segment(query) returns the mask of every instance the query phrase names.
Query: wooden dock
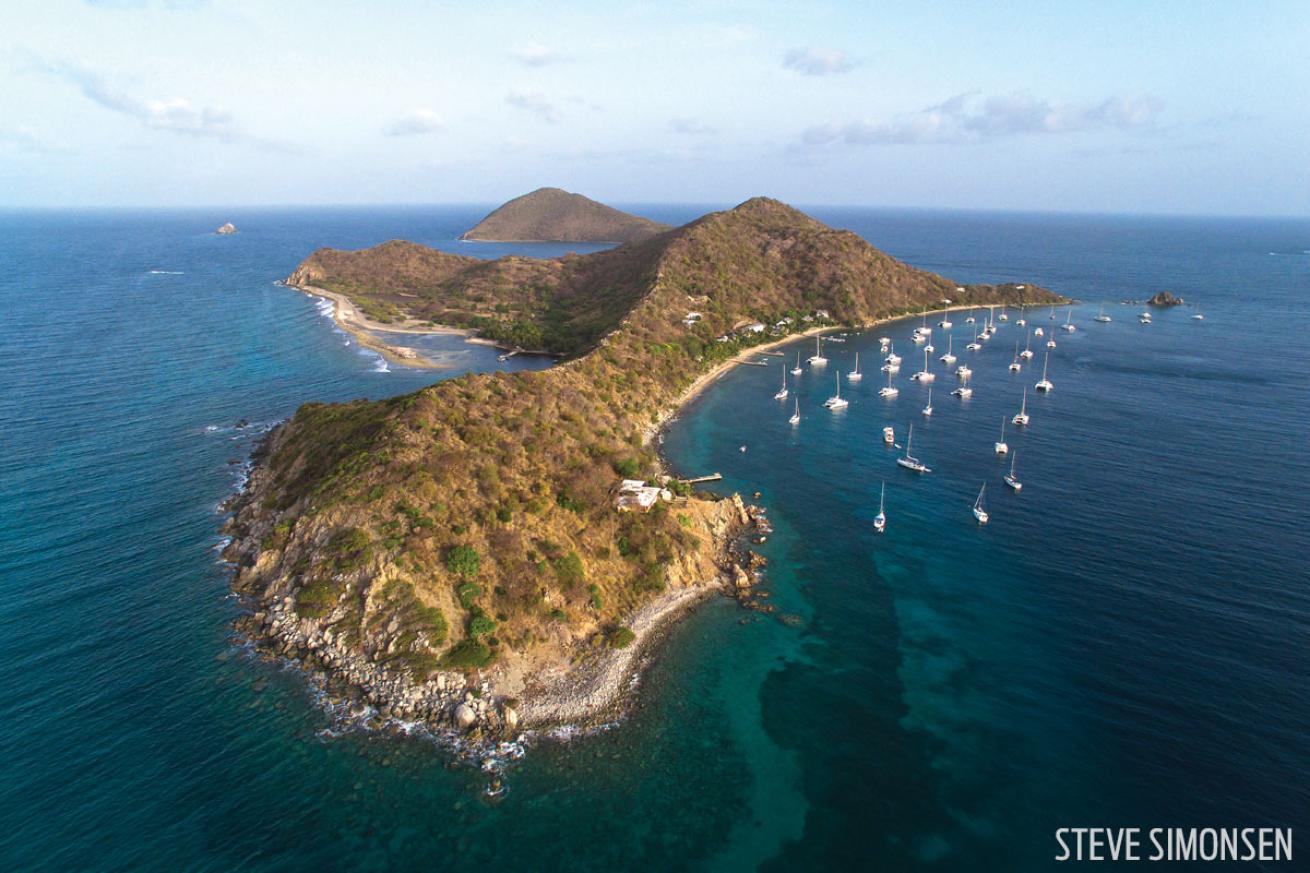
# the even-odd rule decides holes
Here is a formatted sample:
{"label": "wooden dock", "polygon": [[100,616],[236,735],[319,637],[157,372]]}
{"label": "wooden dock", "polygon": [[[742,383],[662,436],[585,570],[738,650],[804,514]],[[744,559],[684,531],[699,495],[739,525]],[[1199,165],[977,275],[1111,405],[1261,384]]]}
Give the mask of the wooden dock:
{"label": "wooden dock", "polygon": [[695,484],[707,482],[718,481],[722,479],[722,474],[717,472],[715,473],[699,477],[685,479],[679,480],[685,484]]}

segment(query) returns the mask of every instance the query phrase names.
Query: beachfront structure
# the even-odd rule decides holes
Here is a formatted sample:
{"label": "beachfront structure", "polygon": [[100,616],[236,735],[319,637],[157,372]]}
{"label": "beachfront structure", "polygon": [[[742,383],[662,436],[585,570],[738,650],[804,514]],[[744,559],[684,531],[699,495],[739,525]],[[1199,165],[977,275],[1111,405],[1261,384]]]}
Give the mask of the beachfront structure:
{"label": "beachfront structure", "polygon": [[643,480],[623,479],[616,490],[615,505],[618,511],[632,511],[647,512],[658,502],[662,495],[663,489],[658,486],[648,486]]}

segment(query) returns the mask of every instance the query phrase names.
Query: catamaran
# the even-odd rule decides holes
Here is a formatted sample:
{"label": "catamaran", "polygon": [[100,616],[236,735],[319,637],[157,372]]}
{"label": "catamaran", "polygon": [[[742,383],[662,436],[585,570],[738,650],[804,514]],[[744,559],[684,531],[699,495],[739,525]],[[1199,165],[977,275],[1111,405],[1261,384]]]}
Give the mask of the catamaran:
{"label": "catamaran", "polygon": [[1072,324],[1072,307],[1070,307],[1068,311],[1067,319],[1065,324],[1060,327],[1066,332],[1072,332],[1076,331],[1076,326]]}
{"label": "catamaran", "polygon": [[1006,307],[1004,305],[1000,314],[998,315],[997,320],[1001,322],[1008,322],[1009,319]]}
{"label": "catamaran", "polygon": [[791,374],[799,376],[803,373],[803,369],[801,366],[801,354],[798,349],[797,355],[797,359],[796,366],[791,370]]}
{"label": "catamaran", "polygon": [[971,398],[973,390],[970,386],[959,386],[951,392],[952,395],[964,399]]}
{"label": "catamaran", "polygon": [[880,397],[887,398],[895,397],[898,393],[898,389],[892,385],[892,373],[888,371],[887,385],[879,390]]}
{"label": "catamaran", "polygon": [[895,438],[894,434],[894,430],[892,426],[885,426],[882,431],[884,443],[888,445],[894,445]]}
{"label": "catamaran", "polygon": [[821,345],[822,339],[820,336],[816,336],[816,354],[808,359],[808,361],[811,365],[818,366],[826,365],[828,359],[822,355]]}
{"label": "catamaran", "polygon": [[994,445],[995,451],[997,454],[1002,455],[1008,453],[1009,449],[1008,445],[1005,440],[1005,419],[1003,416],[1000,438]]}
{"label": "catamaran", "polygon": [[859,352],[857,351],[855,355],[855,365],[854,370],[848,373],[848,380],[852,382],[859,382],[862,378],[862,374],[859,367]]}
{"label": "catamaran", "polygon": [[927,403],[923,409],[921,413],[925,416],[931,417],[933,413],[932,400],[932,392],[931,387],[929,389]]}
{"label": "catamaran", "polygon": [[1111,317],[1105,314],[1104,308],[1104,304],[1102,303],[1098,314],[1093,320],[1100,323],[1108,323],[1112,321]]}
{"label": "catamaran", "polygon": [[1026,411],[1026,387],[1025,387],[1021,404],[1021,409],[1012,419],[1012,423],[1017,426],[1026,426],[1030,423],[1030,418]]}
{"label": "catamaran", "polygon": [[902,362],[902,358],[894,352],[894,348],[889,348],[888,355],[883,359],[887,364],[898,365]]}
{"label": "catamaran", "polygon": [[1145,324],[1151,324],[1152,320],[1152,316],[1149,312],[1144,310],[1144,311],[1140,313],[1138,317],[1140,323]]}
{"label": "catamaran", "polygon": [[935,375],[929,369],[928,350],[924,349],[924,369],[913,374],[910,379],[924,383],[928,383],[935,380]]}
{"label": "catamaran", "polygon": [[782,376],[782,383],[780,389],[774,394],[774,399],[781,400],[786,399],[789,393],[786,382],[786,372],[784,369]]}
{"label": "catamaran", "polygon": [[1010,472],[1004,476],[1005,483],[1016,492],[1022,490],[1022,484],[1017,478],[1015,470],[1015,465],[1017,462],[1017,450],[1012,456],[1012,466]]}
{"label": "catamaran", "polygon": [[940,361],[948,365],[955,363],[957,359],[953,352],[953,335],[948,335],[948,352],[939,358]]}
{"label": "catamaran", "polygon": [[973,342],[969,343],[966,347],[969,351],[979,351],[982,347],[980,340],[980,335],[975,327],[975,337]]}
{"label": "catamaran", "polygon": [[948,330],[952,328],[953,324],[949,319],[949,310],[944,307],[943,312],[942,320],[938,323],[938,327]]}
{"label": "catamaran", "polygon": [[1034,353],[1031,350],[1030,346],[1031,344],[1032,332],[1030,331],[1027,338],[1025,348],[1019,355],[1020,358],[1024,360],[1028,360],[1032,358]]}
{"label": "catamaran", "polygon": [[1020,312],[1020,318],[1016,321],[1016,325],[1021,326],[1026,326],[1027,322],[1025,314],[1025,306],[1021,303]]}
{"label": "catamaran", "polygon": [[1046,343],[1046,347],[1049,349],[1056,348],[1056,342],[1053,333]]}
{"label": "catamaran", "polygon": [[1056,308],[1053,304],[1050,309],[1049,320],[1054,321],[1056,318]]}
{"label": "catamaran", "polygon": [[799,399],[797,398],[795,402],[794,414],[789,418],[789,423],[793,425],[798,424],[800,420],[799,405]]}
{"label": "catamaran", "polygon": [[828,398],[824,403],[825,408],[833,410],[845,409],[849,404],[848,401],[840,396],[840,374],[835,374],[836,388],[836,394],[832,397]]}
{"label": "catamaran", "polygon": [[1044,334],[1043,328],[1041,326],[1037,326],[1033,331],[1033,335],[1039,337],[1043,336]]}
{"label": "catamaran", "polygon": [[967,380],[971,378],[972,373],[971,369],[966,365],[962,364],[955,370],[955,375],[962,380]]}
{"label": "catamaran", "polygon": [[985,481],[976,499],[972,511],[974,516],[979,524],[985,524],[989,521],[989,516],[983,506],[983,499],[985,491]]}
{"label": "catamaran", "polygon": [[1018,346],[1016,340],[1014,357],[1008,368],[1009,372],[1013,373],[1017,373],[1021,371],[1021,365],[1019,355]]}
{"label": "catamaran", "polygon": [[1049,363],[1049,350],[1044,361],[1043,374],[1042,378],[1035,386],[1036,390],[1044,392],[1049,392],[1053,390],[1053,384],[1047,377],[1047,371]]}
{"label": "catamaran", "polygon": [[873,524],[874,529],[879,533],[884,533],[886,525],[886,518],[884,509],[885,501],[885,482],[883,482],[881,492],[879,513],[874,517]]}
{"label": "catamaran", "polygon": [[896,459],[897,464],[910,470],[919,473],[928,473],[932,471],[918,459],[911,455],[913,426],[911,422],[908,433],[906,447],[904,455]]}
{"label": "catamaran", "polygon": [[1200,312],[1198,307],[1198,311],[1190,317],[1193,320],[1204,320],[1204,315]]}
{"label": "catamaran", "polygon": [[965,322],[970,324],[975,323],[976,319],[973,315],[973,307],[969,307],[968,316]]}

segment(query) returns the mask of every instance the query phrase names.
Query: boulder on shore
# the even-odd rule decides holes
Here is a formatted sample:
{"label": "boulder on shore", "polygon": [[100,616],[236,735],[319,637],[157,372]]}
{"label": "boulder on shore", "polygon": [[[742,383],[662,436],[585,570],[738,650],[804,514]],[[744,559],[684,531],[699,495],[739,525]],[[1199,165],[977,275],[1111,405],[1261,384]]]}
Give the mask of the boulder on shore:
{"label": "boulder on shore", "polygon": [[1183,299],[1175,296],[1171,293],[1167,291],[1161,291],[1152,296],[1148,301],[1148,305],[1159,307],[1168,307],[1180,305],[1184,303]]}
{"label": "boulder on shore", "polygon": [[457,726],[462,729],[467,729],[473,725],[477,720],[477,716],[473,708],[468,703],[461,703],[456,707],[454,715]]}
{"label": "boulder on shore", "polygon": [[232,223],[228,222],[216,229],[215,233],[221,235],[228,235],[237,233],[237,228]]}

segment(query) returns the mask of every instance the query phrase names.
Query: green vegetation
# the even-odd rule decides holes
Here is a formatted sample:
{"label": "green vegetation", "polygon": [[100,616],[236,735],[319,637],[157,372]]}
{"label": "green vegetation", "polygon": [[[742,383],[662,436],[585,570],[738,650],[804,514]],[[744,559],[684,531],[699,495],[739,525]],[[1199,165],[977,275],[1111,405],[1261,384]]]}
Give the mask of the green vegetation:
{"label": "green vegetation", "polygon": [[620,626],[610,629],[606,636],[606,640],[610,647],[618,649],[626,648],[634,642],[636,638],[635,634],[630,628]]}
{"label": "green vegetation", "polygon": [[[250,492],[245,509],[270,532],[259,546],[278,553],[259,584],[290,578],[301,616],[332,619],[334,628],[373,657],[421,675],[439,664],[465,669],[524,652],[566,630],[573,638],[618,639],[606,634],[661,591],[712,575],[711,530],[722,512],[687,485],[669,483],[679,500],[644,513],[616,513],[612,490],[618,478],[645,478],[656,469],[646,430],[699,376],[740,350],[815,325],[814,312],[826,309],[833,323],[860,324],[950,299],[963,304],[1055,300],[1034,286],[965,286],[896,262],[849,232],[833,230],[773,200],[756,200],[616,250],[548,260],[513,257],[484,262],[395,241],[360,252],[317,251],[290,278],[392,306],[405,317],[509,331],[520,341],[539,334],[543,345],[575,359],[546,371],[463,375],[387,401],[304,405],[274,437],[258,488]],[[734,331],[751,320],[784,327],[758,334]],[[690,327],[682,320],[691,309],[703,315]]]}

